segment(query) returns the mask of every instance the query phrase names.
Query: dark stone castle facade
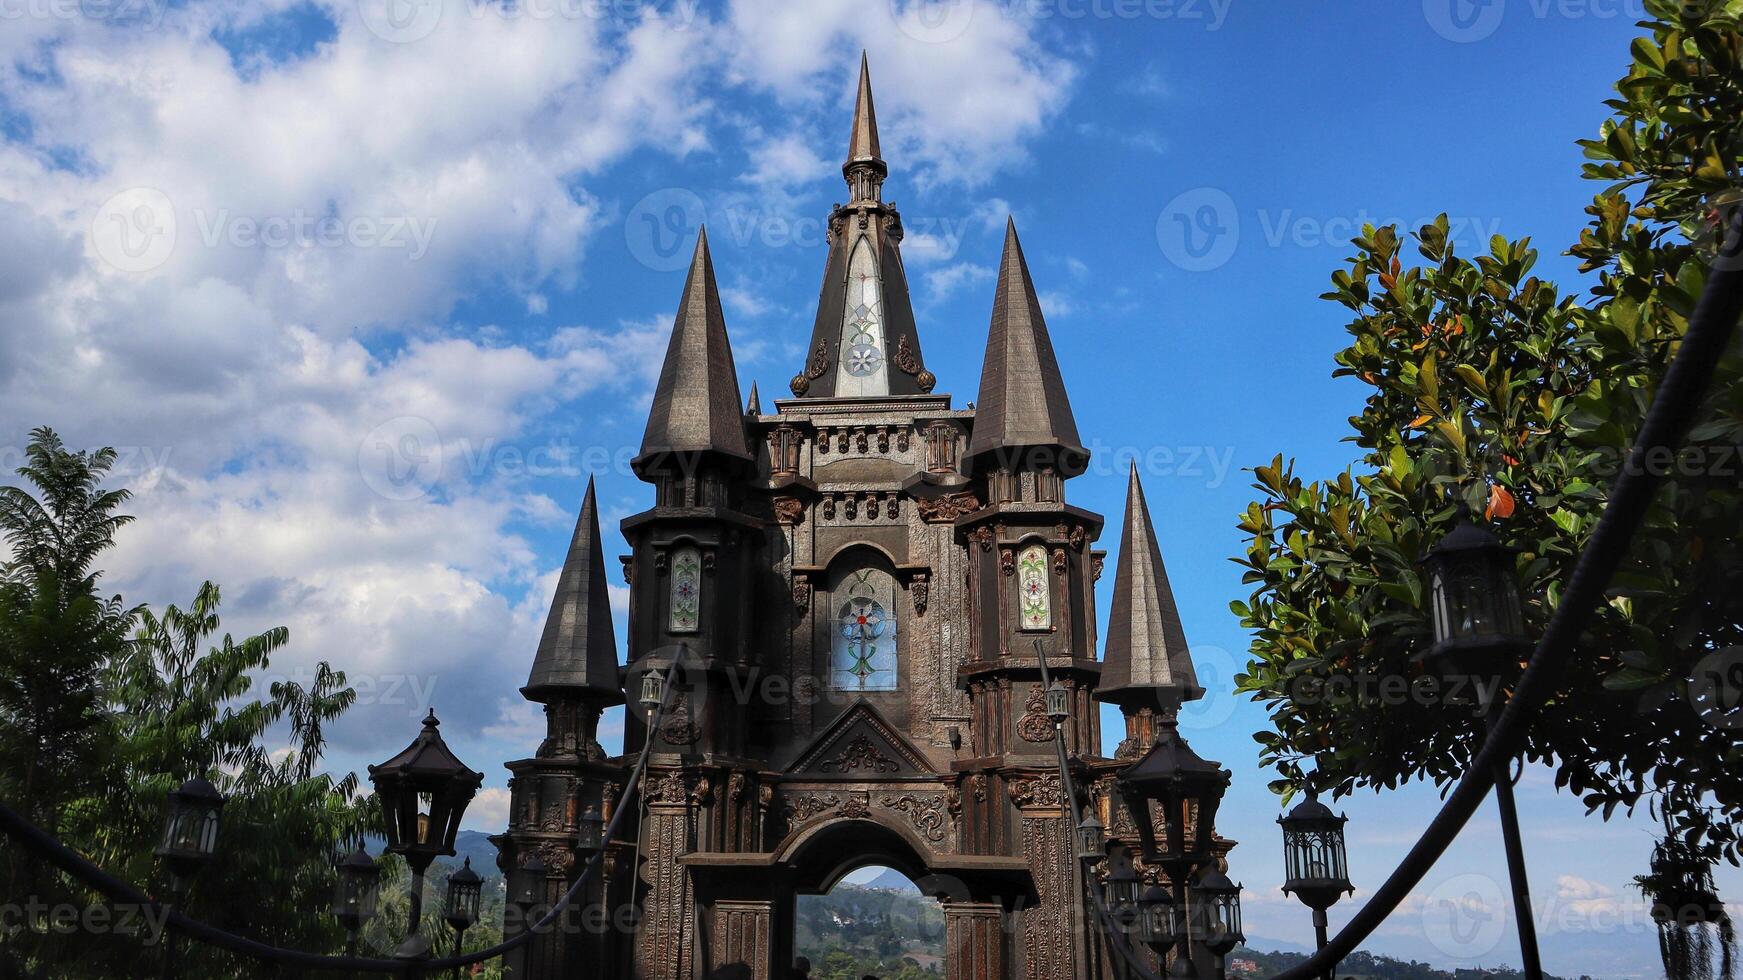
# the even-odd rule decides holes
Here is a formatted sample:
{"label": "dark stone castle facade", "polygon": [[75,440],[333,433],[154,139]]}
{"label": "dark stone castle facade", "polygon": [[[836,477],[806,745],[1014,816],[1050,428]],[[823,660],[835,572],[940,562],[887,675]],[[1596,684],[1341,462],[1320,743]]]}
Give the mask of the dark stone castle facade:
{"label": "dark stone castle facade", "polygon": [[[705,233],[699,236],[634,472],[653,487],[653,507],[622,522],[631,550],[621,571],[631,588],[627,668],[617,658],[594,495],[590,485],[524,695],[544,705],[549,733],[532,758],[513,763],[511,827],[498,840],[504,871],[537,877],[546,903],[566,892],[589,854],[576,846],[582,821],[606,818],[637,752],[653,739],[652,764],[624,839],[608,842],[603,870],[568,923],[517,951],[508,964],[516,978],[631,977],[646,980],[785,977],[792,960],[794,896],[826,891],[849,872],[872,863],[900,869],[943,904],[950,978],[1098,978],[1112,970],[1085,909],[1037,656],[1072,694],[1067,749],[1085,807],[1109,825],[1116,850],[1134,835],[1111,787],[1112,775],[1150,745],[1159,715],[1200,694],[1135,470],[1132,474],[1104,656],[1099,660],[1094,586],[1103,573],[1102,517],[1067,503],[1066,486],[1088,463],[1014,225],[1007,228],[976,407],[956,408],[926,368],[901,260],[901,215],[882,196],[884,177],[869,79],[863,64],[845,174],[850,199],[830,214],[827,265],[806,362],[772,412],[741,396]],[[601,712],[677,661],[681,665],[665,721],[652,732],[640,707],[629,704],[624,758],[608,758],[594,739]],[[1098,701],[1120,705],[1128,730],[1115,759],[1102,757]]]}

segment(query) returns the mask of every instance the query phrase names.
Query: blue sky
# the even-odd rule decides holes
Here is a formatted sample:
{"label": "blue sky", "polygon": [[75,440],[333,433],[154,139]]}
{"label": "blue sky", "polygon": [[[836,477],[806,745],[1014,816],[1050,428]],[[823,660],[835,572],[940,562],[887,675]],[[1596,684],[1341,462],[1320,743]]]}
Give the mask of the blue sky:
{"label": "blue sky", "polygon": [[[1538,242],[1542,274],[1571,286],[1578,278],[1565,256],[1591,196],[1573,140],[1595,132],[1640,10],[1619,0],[1153,0],[1038,0],[1032,3],[529,3],[513,18],[496,9],[417,2],[118,3],[78,18],[51,4],[19,4],[0,38],[0,252],[0,444],[9,470],[30,425],[52,424],[75,443],[121,445],[141,519],[120,542],[109,583],[137,601],[187,601],[202,577],[224,584],[231,629],[290,625],[289,677],[326,658],[366,686],[363,705],[334,736],[334,764],[352,768],[394,752],[433,702],[461,756],[491,776],[470,825],[494,831],[505,821],[502,761],[531,752],[540,725],[517,695],[587,474],[596,474],[607,527],[649,503],[629,469],[697,222],[707,220],[743,388],[759,381],[766,407],[800,365],[822,272],[822,218],[844,192],[839,174],[859,50],[869,50],[889,181],[909,233],[904,248],[927,365],[960,403],[974,399],[1003,221],[1015,215],[1093,466],[1067,490],[1074,502],[1119,520],[1127,461],[1137,457],[1201,676],[1213,693],[1187,722],[1193,745],[1237,774],[1220,828],[1239,841],[1231,873],[1248,884],[1249,933],[1297,943],[1311,935],[1305,911],[1281,898],[1276,809],[1250,737],[1265,715],[1226,690],[1247,643],[1226,605],[1241,597],[1234,516],[1252,496],[1242,470],[1284,452],[1308,475],[1333,475],[1353,457],[1343,438],[1361,391],[1329,377],[1346,318],[1318,297],[1363,221],[1419,223],[1445,210],[1467,253],[1497,232]],[[1639,976],[1654,967],[1654,942],[1627,884],[1652,846],[1645,822],[1597,823],[1533,771],[1519,789],[1549,970]],[[1445,964],[1516,962],[1497,883],[1505,880],[1488,809],[1370,947]],[[1432,787],[1350,798],[1353,879],[1373,888],[1438,804]],[[1450,932],[1446,901],[1467,911]]]}

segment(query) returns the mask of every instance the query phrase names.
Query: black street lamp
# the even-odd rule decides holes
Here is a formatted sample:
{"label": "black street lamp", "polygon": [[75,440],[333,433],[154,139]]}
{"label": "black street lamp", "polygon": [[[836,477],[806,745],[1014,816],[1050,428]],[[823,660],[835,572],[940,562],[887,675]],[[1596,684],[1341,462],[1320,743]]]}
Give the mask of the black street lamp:
{"label": "black street lamp", "polygon": [[1220,961],[1245,939],[1242,927],[1242,915],[1240,898],[1241,886],[1233,882],[1215,865],[1211,865],[1200,876],[1193,890],[1199,900],[1196,904],[1203,912],[1204,944]]}
{"label": "black street lamp", "polygon": [[160,843],[154,852],[171,872],[173,889],[179,893],[185,889],[214,855],[225,801],[215,787],[203,777],[195,776],[168,794],[165,822]]}
{"label": "black street lamp", "polygon": [[412,871],[407,938],[394,955],[403,958],[422,958],[429,955],[429,942],[419,934],[424,874],[435,857],[455,855],[454,841],[465,809],[482,783],[484,774],[470,770],[452,754],[438,732],[439,722],[431,709],[417,738],[403,751],[383,764],[369,766],[369,775],[382,802],[387,828],[387,850],[402,855]]}
{"label": "black street lamp", "polygon": [[[448,877],[444,906],[444,919],[455,932],[454,955],[461,954],[464,932],[479,920],[482,884],[480,876],[470,868],[469,856],[461,869]],[[459,980],[459,965],[454,966],[454,979]]]}
{"label": "black street lamp", "polygon": [[1054,680],[1046,689],[1044,697],[1046,713],[1050,720],[1056,725],[1061,725],[1069,718],[1069,691],[1061,682]]}
{"label": "black street lamp", "polygon": [[1129,929],[1138,923],[1141,911],[1142,880],[1129,861],[1121,863],[1109,873],[1106,886],[1110,914],[1121,927]]}
{"label": "black street lamp", "polygon": [[[1426,554],[1423,562],[1428,578],[1435,643],[1418,658],[1432,674],[1474,686],[1481,709],[1493,725],[1503,705],[1499,695],[1502,679],[1533,647],[1525,632],[1520,586],[1517,575],[1516,550],[1505,546],[1490,530],[1463,520]],[[1509,763],[1501,759],[1493,774],[1526,980],[1541,980],[1542,973]]]}
{"label": "black street lamp", "polygon": [[1169,895],[1167,890],[1158,885],[1152,885],[1144,889],[1139,900],[1135,934],[1137,939],[1153,948],[1160,957],[1164,957],[1168,949],[1180,940],[1180,910]]}
{"label": "black street lamp", "polygon": [[[1197,870],[1215,860],[1214,839],[1215,816],[1232,775],[1217,763],[1199,757],[1178,733],[1177,718],[1165,714],[1159,723],[1156,741],[1142,759],[1116,776],[1116,785],[1137,829],[1145,863],[1163,869],[1172,887],[1177,927],[1189,923],[1187,883]],[[1169,976],[1186,977],[1195,976],[1190,945],[1191,929],[1175,928],[1177,951]]]}
{"label": "black street lamp", "polygon": [[[160,843],[154,852],[170,872],[168,907],[173,907],[191,885],[193,880],[215,854],[225,800],[215,787],[202,776],[193,776],[167,795],[165,821]],[[162,975],[168,978],[174,959],[172,933],[164,934]]]}
{"label": "black street lamp", "polygon": [[597,807],[588,806],[579,817],[576,844],[578,850],[585,853],[596,852],[604,846],[604,821]]}
{"label": "black street lamp", "polygon": [[512,880],[512,890],[510,900],[523,908],[523,912],[539,905],[545,901],[547,867],[535,850],[527,862],[521,867]]}
{"label": "black street lamp", "polygon": [[1456,678],[1475,683],[1478,696],[1491,703],[1501,676],[1510,664],[1515,664],[1532,645],[1525,633],[1514,549],[1508,548],[1488,529],[1463,520],[1427,553],[1422,562],[1428,581],[1435,643],[1417,658],[1433,673],[1444,678]]}
{"label": "black street lamp", "polygon": [[1077,856],[1081,863],[1092,864],[1106,856],[1105,827],[1095,815],[1091,814],[1084,819],[1077,829]]}
{"label": "black street lamp", "polygon": [[347,955],[356,957],[359,937],[362,929],[376,916],[381,868],[359,844],[358,849],[336,864],[336,879],[331,911],[347,932]]}
{"label": "black street lamp", "polygon": [[[1286,878],[1282,891],[1291,893],[1312,910],[1318,949],[1327,945],[1327,909],[1353,890],[1348,878],[1345,828],[1348,816],[1335,814],[1319,800],[1315,791],[1309,790],[1307,798],[1278,820],[1283,832]],[[1335,966],[1326,972],[1329,978],[1335,971]]]}
{"label": "black street lamp", "polygon": [[1217,763],[1203,759],[1179,736],[1177,721],[1167,717],[1159,723],[1156,742],[1141,760],[1116,776],[1117,787],[1135,822],[1146,863],[1162,866],[1180,886],[1192,870],[1213,858],[1214,818],[1232,774]]}

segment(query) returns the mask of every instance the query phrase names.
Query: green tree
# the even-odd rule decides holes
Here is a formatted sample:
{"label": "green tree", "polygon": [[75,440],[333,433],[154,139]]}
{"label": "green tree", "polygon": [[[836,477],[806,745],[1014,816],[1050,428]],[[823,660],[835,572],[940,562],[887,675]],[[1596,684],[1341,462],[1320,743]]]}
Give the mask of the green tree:
{"label": "green tree", "polygon": [[102,676],[107,663],[122,653],[134,613],[123,608],[119,597],[99,597],[93,562],[131,518],[117,512],[129,497],[125,490],[104,490],[100,485],[117,458],[114,451],[70,452],[51,429],[34,429],[19,475],[32,487],[0,486],[0,525],[11,555],[0,567],[0,796],[19,802],[29,817],[51,827],[57,822],[61,802],[93,774],[109,733],[104,712]]}
{"label": "green tree", "polygon": [[[1605,506],[1607,489],[1675,351],[1716,254],[1715,231],[1739,200],[1737,176],[1743,165],[1743,2],[1696,4],[1646,0],[1649,19],[1598,139],[1586,141],[1586,176],[1608,184],[1588,209],[1591,223],[1572,250],[1597,282],[1584,296],[1565,295],[1531,273],[1538,255],[1528,240],[1494,239],[1485,255],[1458,255],[1443,219],[1416,232],[1412,243],[1423,264],[1406,266],[1408,243],[1392,228],[1366,228],[1326,297],[1352,310],[1351,345],[1336,355],[1335,375],[1353,377],[1369,389],[1362,412],[1351,420],[1361,462],[1333,478],[1306,482],[1282,456],[1254,470],[1259,494],[1239,522],[1252,541],[1241,559],[1253,595],[1232,607],[1253,634],[1250,665],[1238,684],[1270,707],[1273,729],[1255,734],[1284,794],[1309,784],[1340,793],[1426,778],[1444,787],[1463,773],[1481,724],[1467,706],[1417,703],[1409,697],[1350,702],[1325,696],[1328,682],[1410,678],[1429,630],[1417,560],[1460,517],[1487,520],[1515,547],[1532,625],[1540,628],[1559,603],[1560,588]],[[1646,802],[1704,862],[1741,857],[1733,813],[1743,802],[1743,769],[1732,734],[1702,721],[1689,679],[1702,658],[1743,640],[1743,555],[1735,540],[1743,515],[1737,448],[1743,441],[1743,360],[1735,347],[1719,368],[1702,421],[1678,459],[1646,462],[1675,468],[1598,617],[1580,639],[1578,657],[1528,735],[1526,757],[1553,766],[1557,782],[1605,817]]]}
{"label": "green tree", "polygon": [[[355,773],[336,777],[320,771],[326,728],[356,702],[344,674],[321,662],[308,685],[281,680],[258,692],[258,679],[290,637],[283,626],[240,639],[221,633],[219,588],[205,582],[186,609],[171,605],[158,614],[97,596],[98,561],[130,518],[118,513],[129,493],[101,487],[117,456],[112,449],[73,453],[47,428],[35,430],[20,475],[27,486],[0,488],[0,526],[5,532],[10,555],[0,569],[0,796],[113,874],[148,887],[159,878],[154,856],[167,794],[191,775],[205,775],[228,796],[216,867],[197,881],[187,904],[191,912],[222,927],[272,944],[337,952],[344,938],[326,913],[335,857],[378,828],[378,810],[361,793]],[[133,974],[143,957],[138,938],[115,933],[59,932],[34,923],[4,942],[0,968],[38,974],[51,962],[58,978]],[[1,851],[11,894],[87,908],[101,900],[11,848]],[[178,976],[228,978],[256,968],[203,946],[184,946],[178,953]],[[286,748],[274,753],[275,734],[284,736]]]}

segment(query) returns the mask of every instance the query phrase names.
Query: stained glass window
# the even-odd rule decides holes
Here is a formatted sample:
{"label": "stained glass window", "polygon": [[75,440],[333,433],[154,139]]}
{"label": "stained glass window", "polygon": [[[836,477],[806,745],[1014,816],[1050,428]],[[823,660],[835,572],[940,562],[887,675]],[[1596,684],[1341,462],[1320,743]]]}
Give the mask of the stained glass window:
{"label": "stained glass window", "polygon": [[841,338],[837,393],[849,396],[884,395],[889,393],[887,354],[883,349],[883,313],[881,309],[881,279],[876,259],[869,238],[861,236],[855,245],[849,263]]}
{"label": "stained glass window", "polygon": [[671,590],[669,620],[669,631],[676,633],[696,632],[699,628],[702,581],[702,565],[699,551],[693,547],[681,547],[673,552],[671,559]]}
{"label": "stained glass window", "polygon": [[1030,545],[1020,552],[1017,563],[1020,611],[1020,627],[1025,630],[1046,630],[1051,628],[1051,587],[1048,574],[1046,549],[1040,545]]}
{"label": "stained glass window", "polygon": [[894,579],[880,569],[864,569],[848,573],[833,592],[836,615],[832,625],[832,686],[842,690],[879,691],[896,690],[898,678],[897,624]]}

